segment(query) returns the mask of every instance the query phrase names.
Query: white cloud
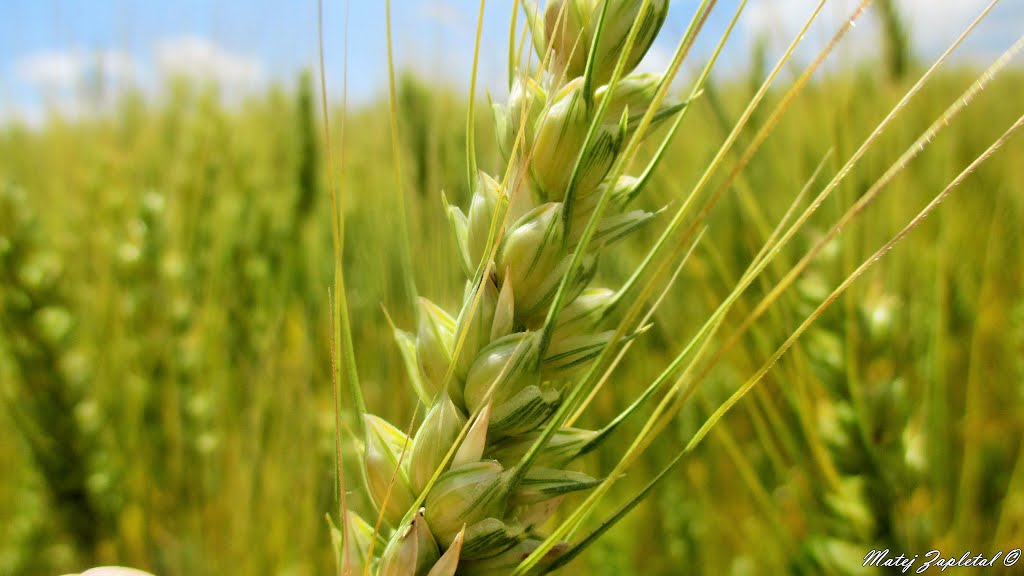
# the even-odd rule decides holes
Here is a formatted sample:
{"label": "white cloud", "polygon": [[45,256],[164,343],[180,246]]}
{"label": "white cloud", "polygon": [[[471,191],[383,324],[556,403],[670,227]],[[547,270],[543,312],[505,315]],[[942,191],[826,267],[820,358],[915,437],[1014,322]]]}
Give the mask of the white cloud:
{"label": "white cloud", "polygon": [[[925,58],[933,58],[946,49],[991,0],[896,0],[897,6],[904,18],[911,35],[912,46],[916,53]],[[817,0],[751,0],[743,20],[743,25],[750,37],[765,37],[780,47],[789,43],[817,5]],[[971,35],[975,46],[978,42],[1010,45],[1024,24],[1024,2],[1000,4]],[[810,39],[816,39],[815,44],[822,45],[856,9],[860,0],[832,0],[825,5],[809,33]],[[853,56],[876,53],[880,46],[878,18],[874,7],[870,7],[857,21],[856,28],[843,43],[855,47]],[[958,56],[977,54],[976,47],[959,51]]]}
{"label": "white cloud", "polygon": [[109,112],[114,109],[118,96],[124,87],[136,79],[139,67],[135,59],[128,53],[111,49],[92,49],[71,48],[64,50],[55,50],[30,53],[15,61],[13,69],[15,79],[36,94],[32,98],[11,103],[0,110],[0,125],[18,123],[31,127],[41,126],[52,114],[69,119]]}
{"label": "white cloud", "polygon": [[[742,25],[750,38],[763,38],[781,47],[788,45],[810,17],[818,3],[816,0],[752,0],[742,18]],[[814,40],[820,38],[826,42],[855,11],[859,2],[852,0],[834,0],[824,5],[808,32],[808,40]],[[862,14],[855,23],[857,29],[869,28],[869,18],[867,14]],[[864,35],[861,30],[857,30],[856,36]]]}
{"label": "white cloud", "polygon": [[37,88],[48,90],[63,90],[70,89],[87,77],[100,75],[105,81],[119,81],[129,79],[136,69],[136,63],[129,54],[115,50],[99,50],[93,51],[75,50],[33,53],[21,58],[15,65],[18,77]]}
{"label": "white cloud", "polygon": [[133,54],[113,49],[90,49],[73,48],[30,53],[16,60],[12,69],[14,81],[29,89],[33,97],[0,107],[0,126],[16,122],[32,126],[40,125],[51,115],[73,118],[105,114],[114,111],[125,88],[134,87],[151,96],[159,95],[163,80],[169,77],[181,77],[200,82],[212,82],[221,88],[221,96],[229,103],[264,87],[266,73],[262,62],[258,59],[231,51],[208,39],[194,36],[166,38],[156,42],[148,52]]}
{"label": "white cloud", "polygon": [[[203,81],[211,81],[229,88],[255,87],[265,79],[265,69],[258,59],[230,51],[209,39],[193,36],[166,38],[155,43],[152,52],[153,63],[158,71],[167,76],[180,76]],[[109,49],[92,51],[76,49],[32,53],[22,58],[15,64],[16,75],[23,81],[36,88],[48,91],[72,89],[84,79],[101,75],[105,82],[118,82],[135,78],[141,68],[133,56],[121,51]]]}
{"label": "white cloud", "polygon": [[984,8],[990,2],[986,0],[958,0],[954,2],[943,2],[940,8],[933,0],[901,0],[898,4],[902,14],[910,26],[917,40],[926,43],[937,41],[947,45],[959,35],[965,28]]}
{"label": "white cloud", "polygon": [[462,13],[459,9],[449,2],[444,0],[433,0],[420,5],[419,11],[422,16],[442,27],[457,30],[464,30],[464,17]]}
{"label": "white cloud", "polygon": [[[933,0],[900,0],[900,8],[910,27],[916,47],[930,55],[938,54],[946,49],[989,4],[990,0],[958,0],[954,2],[943,2],[940,8]],[[975,56],[987,57],[1008,47],[1017,37],[1024,28],[1024,4],[1018,1],[998,4],[982,22],[967,42]]]}
{"label": "white cloud", "polygon": [[82,75],[81,61],[74,54],[66,52],[51,52],[31,55],[18,62],[16,66],[19,77],[33,85],[48,87],[61,87],[73,85]]}
{"label": "white cloud", "polygon": [[654,43],[637,66],[636,71],[643,73],[664,73],[668,68],[672,61],[673,53],[662,47]]}
{"label": "white cloud", "polygon": [[232,52],[208,39],[192,36],[167,39],[157,42],[154,48],[154,57],[157,68],[164,74],[170,76],[182,76],[198,80],[214,82],[226,88],[237,89],[255,88],[265,79],[265,72],[262,62],[255,58],[245,55]]}

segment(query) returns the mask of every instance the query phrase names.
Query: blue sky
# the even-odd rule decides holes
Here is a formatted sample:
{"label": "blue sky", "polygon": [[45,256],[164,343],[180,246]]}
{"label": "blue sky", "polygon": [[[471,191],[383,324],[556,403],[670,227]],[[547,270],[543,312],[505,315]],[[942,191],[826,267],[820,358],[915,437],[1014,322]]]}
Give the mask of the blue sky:
{"label": "blue sky", "polygon": [[[0,121],[15,115],[38,122],[49,108],[72,114],[80,111],[82,78],[100,69],[112,93],[129,84],[156,96],[165,77],[178,74],[217,80],[228,98],[259,91],[272,82],[291,83],[299,70],[317,64],[317,3],[313,0],[286,2],[267,0],[180,0],[173,2],[145,2],[129,0],[0,0]],[[414,68],[421,75],[464,88],[468,81],[479,0],[392,0],[396,58],[400,66]],[[384,88],[387,79],[384,0],[349,0],[349,91],[355,103],[370,100]],[[752,0],[719,69],[726,71],[742,69],[754,37],[769,36],[778,47],[809,13],[814,0]],[[902,10],[914,23],[914,46],[921,57],[935,56],[989,2],[985,0],[898,0]],[[1009,46],[1024,29],[1024,0],[1004,0],[960,53],[960,58],[987,61]],[[486,4],[480,83],[501,92],[511,0],[492,0]],[[335,96],[340,95],[345,18],[344,0],[324,0],[328,85]],[[654,70],[666,62],[697,3],[693,0],[674,0],[665,30],[644,66]],[[836,56],[840,62],[869,57],[877,51],[877,28],[869,12]],[[829,0],[822,17],[807,38],[807,54],[820,47],[857,3],[853,0]],[[722,30],[739,0],[720,0],[695,57],[710,51],[715,32]]]}

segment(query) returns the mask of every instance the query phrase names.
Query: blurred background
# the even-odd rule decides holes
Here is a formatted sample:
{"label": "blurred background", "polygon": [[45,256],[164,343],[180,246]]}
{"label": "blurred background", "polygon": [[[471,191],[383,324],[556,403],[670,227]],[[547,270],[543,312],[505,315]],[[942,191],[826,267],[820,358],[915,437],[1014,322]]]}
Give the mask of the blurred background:
{"label": "blurred background", "polygon": [[[325,156],[319,89],[316,2],[0,1],[0,575],[57,574],[109,562],[164,574],[326,574],[335,568],[325,515],[336,509],[327,289],[333,276],[327,174],[342,167]],[[1024,234],[1024,143],[1018,137],[998,153],[840,299],[652,497],[565,573],[856,574],[872,547],[917,553],[1009,550],[1024,544]],[[333,143],[345,124],[346,270],[358,365],[369,407],[396,422],[407,422],[415,405],[382,306],[406,330],[415,322],[402,279],[412,273],[420,292],[452,311],[460,301],[464,282],[440,197],[465,208],[465,122],[478,4],[469,0],[395,0],[392,8],[403,181],[396,182],[389,127],[384,3],[325,1],[324,58]],[[862,17],[711,214],[708,235],[656,316],[656,326],[634,350],[582,423],[605,423],[677,353],[725,296],[828,150],[834,151],[812,193],[818,190],[988,1],[878,0]],[[672,426],[612,494],[606,510],[638,490],[689,438],[716,405],[753,373],[833,287],[915,215],[1023,112],[1024,74],[1019,57],[909,166],[724,359]],[[713,76],[640,204],[659,208],[686,195],[815,3],[804,0],[751,0]],[[1024,3],[1003,1],[909,106],[725,321],[723,339],[821,235],[1024,29]],[[505,98],[509,2],[489,2],[484,13],[476,139],[481,169],[501,170],[484,94]],[[726,162],[734,162],[783,92],[857,6],[853,1],[831,0]],[[657,223],[603,259],[599,284],[620,286],[661,229]],[[697,3],[677,0],[641,71],[664,69]],[[680,94],[701,68],[738,3],[720,1],[677,82]],[[594,473],[610,469],[640,423],[637,419],[586,463]],[[402,268],[398,195],[405,195],[414,270]]]}

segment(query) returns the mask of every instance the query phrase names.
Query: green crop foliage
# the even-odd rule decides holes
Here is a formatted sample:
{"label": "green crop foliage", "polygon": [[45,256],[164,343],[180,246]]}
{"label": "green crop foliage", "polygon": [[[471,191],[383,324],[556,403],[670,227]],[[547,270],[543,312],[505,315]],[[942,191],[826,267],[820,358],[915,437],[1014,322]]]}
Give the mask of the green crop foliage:
{"label": "green crop foliage", "polygon": [[[334,276],[327,171],[344,178],[346,293],[363,393],[374,412],[400,425],[412,420],[416,404],[389,321],[408,330],[417,322],[404,279],[449,311],[462,303],[464,281],[440,192],[454,205],[469,206],[464,97],[408,74],[397,85],[403,184],[396,187],[386,99],[346,112],[332,108],[332,139],[345,122],[344,170],[326,157],[316,84],[309,76],[228,107],[206,88],[179,82],[158,104],[129,94],[111,116],[0,128],[0,570],[0,574],[55,574],[100,564],[126,564],[161,574],[330,574],[337,570],[325,513],[336,517],[335,418],[331,387],[332,317],[327,292]],[[1024,139],[1012,139],[832,305],[649,497],[563,572],[598,574],[855,574],[871,548],[915,551],[1008,550],[1024,542],[1024,192]],[[594,429],[614,418],[676,356],[737,284],[755,254],[824,157],[815,195],[908,89],[921,70],[903,54],[890,56],[891,77],[868,67],[831,70],[814,78],[708,216],[707,230],[650,323],[579,422]],[[913,160],[707,372],[700,387],[596,510],[590,529],[645,485],[838,284],[908,221],[1020,116],[1024,74],[1011,66]],[[710,339],[712,356],[801,257],[982,71],[954,65],[936,75],[730,311]],[[715,80],[698,100],[637,207],[652,211],[682,202],[752,97],[750,78]],[[660,232],[661,222],[630,236],[600,263],[599,285],[622,286]],[[371,510],[359,480],[358,423],[349,409],[342,418],[343,464],[353,482],[348,507]],[[639,432],[639,420],[631,420],[584,460],[589,471],[610,471]],[[492,174],[503,166],[483,100],[476,105],[476,164]],[[768,114],[758,113],[725,162],[735,162]],[[402,225],[408,230],[412,269],[402,259]],[[772,105],[783,96],[785,83],[765,96]],[[656,137],[639,154],[650,158]]]}

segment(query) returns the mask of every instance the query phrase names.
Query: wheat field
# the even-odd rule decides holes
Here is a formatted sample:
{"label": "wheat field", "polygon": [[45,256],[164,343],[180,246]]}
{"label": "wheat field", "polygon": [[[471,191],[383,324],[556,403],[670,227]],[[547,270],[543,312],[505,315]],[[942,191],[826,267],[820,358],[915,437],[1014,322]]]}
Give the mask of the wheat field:
{"label": "wheat field", "polygon": [[[185,81],[169,83],[159,98],[127,90],[108,113],[0,126],[0,576],[61,574],[107,564],[131,566],[160,575],[265,574],[288,576],[340,573],[331,526],[338,523],[338,440],[349,508],[376,519],[376,507],[361,483],[361,421],[342,384],[337,413],[332,380],[342,362],[357,365],[364,405],[404,431],[424,419],[392,326],[415,333],[418,308],[409,284],[448,311],[460,309],[466,282],[445,205],[471,206],[467,145],[479,169],[499,174],[505,166],[488,100],[478,92],[467,131],[468,94],[409,68],[394,71],[394,93],[346,107],[330,92],[324,119],[319,71],[313,69],[231,103],[209,85]],[[869,551],[1005,554],[1024,545],[1024,139],[1010,138],[952,188],[933,212],[902,236],[902,229],[1009,129],[1021,123],[1024,70],[1018,57],[968,99],[963,96],[1009,44],[988,60],[953,61],[936,70],[813,214],[716,323],[706,353],[685,380],[699,383],[667,424],[596,505],[578,537],[594,532],[686,448],[685,455],[639,503],[559,572],[569,574],[874,574],[883,569],[863,565]],[[802,210],[844,165],[935,61],[910,52],[893,15],[882,14],[898,2],[881,2],[863,15],[891,23],[882,57],[825,65],[788,101],[804,64],[789,63],[724,155],[680,232],[675,282],[654,285],[646,303],[664,293],[648,324],[578,421],[599,429],[635,400],[728,299],[795,200]],[[741,72],[711,75],[635,206],[658,215],[600,257],[594,284],[617,287],[628,281],[673,214],[728,140],[780,54],[759,44]],[[343,294],[354,355],[338,359],[332,191],[344,191]],[[575,467],[599,479],[614,468],[646,422],[633,416]],[[879,192],[788,284],[787,273],[881,180]],[[864,262],[871,264],[820,316],[814,310]],[[653,156],[668,130],[661,125],[638,151],[637,167]],[[763,367],[763,376],[727,413],[715,411]],[[932,138],[916,142],[953,104],[968,101]],[[684,100],[702,62],[695,62],[671,95]],[[569,494],[551,525],[569,517],[586,496]],[[890,180],[886,172],[908,150],[919,150]],[[787,287],[761,315],[757,305],[785,281]],[[788,339],[810,314],[817,319],[788,347]],[[749,158],[743,155],[769,125],[775,127]]]}

